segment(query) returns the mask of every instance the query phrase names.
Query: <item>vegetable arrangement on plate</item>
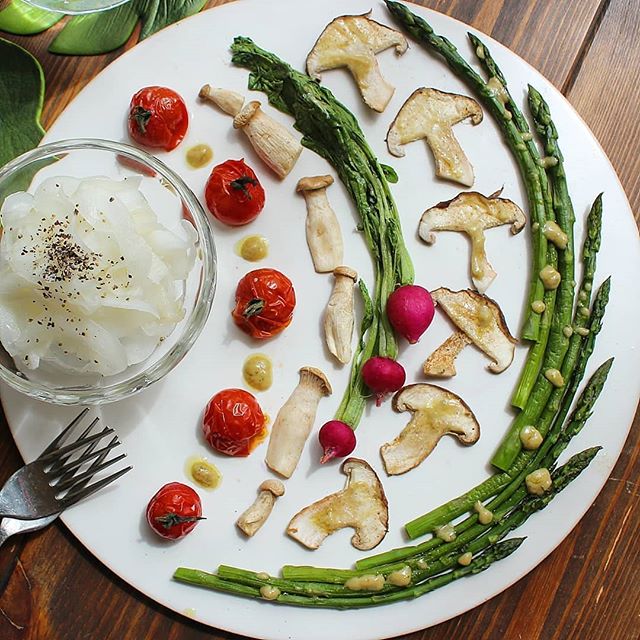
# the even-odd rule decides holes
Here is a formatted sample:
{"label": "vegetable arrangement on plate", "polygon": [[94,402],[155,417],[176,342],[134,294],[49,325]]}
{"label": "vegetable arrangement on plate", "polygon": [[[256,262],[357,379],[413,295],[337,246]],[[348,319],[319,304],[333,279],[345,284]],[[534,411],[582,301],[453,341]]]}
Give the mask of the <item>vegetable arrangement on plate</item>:
{"label": "vegetable arrangement on plate", "polygon": [[[589,448],[559,465],[559,456],[585,424],[606,381],[613,360],[603,362],[578,394],[608,303],[610,280],[594,290],[596,259],[600,244],[602,198],[595,198],[582,247],[582,275],[576,291],[572,207],[555,126],[544,98],[531,86],[527,94],[534,131],[508,91],[507,82],[485,45],[474,35],[469,36],[486,79],[464,60],[455,47],[402,4],[386,0],[388,10],[402,31],[429,50],[438,53],[475,94],[473,98],[421,87],[406,101],[387,132],[388,151],[401,157],[403,144],[424,138],[434,154],[437,176],[472,187],[474,171],[451,127],[466,117],[480,123],[483,106],[494,116],[518,165],[526,190],[533,253],[527,308],[521,339],[531,344],[513,399],[516,415],[492,462],[497,472],[465,494],[405,524],[410,539],[432,534],[427,541],[361,558],[352,570],[284,565],[280,577],[221,565],[216,573],[178,567],[175,580],[241,596],[306,607],[360,608],[413,598],[485,569],[514,552],[524,539],[506,537],[565,488],[590,464],[600,448]],[[297,181],[307,209],[306,236],[315,272],[333,276],[334,290],[326,308],[323,327],[329,354],[342,364],[351,363],[350,380],[334,419],[318,430],[323,462],[350,455],[356,448],[355,432],[368,401],[379,405],[393,392],[392,409],[412,414],[404,430],[379,450],[388,476],[406,473],[425,461],[446,433],[471,446],[480,437],[481,425],[462,397],[424,381],[405,385],[407,375],[398,357],[398,336],[415,346],[439,309],[454,323],[454,332],[423,364],[427,377],[454,377],[456,357],[470,343],[488,355],[490,374],[499,374],[513,363],[515,341],[497,301],[484,294],[496,276],[485,251],[485,231],[508,224],[514,234],[525,228],[525,212],[498,192],[488,196],[469,190],[446,202],[427,207],[416,223],[420,237],[429,245],[440,231],[464,232],[471,241],[470,279],[474,289],[454,291],[443,284],[431,292],[416,284],[389,183],[394,175],[375,157],[355,117],[318,81],[320,73],[344,65],[352,73],[366,105],[383,113],[394,91],[384,78],[374,55],[392,45],[400,55],[407,47],[405,36],[364,16],[337,17],[326,27],[307,58],[307,73],[300,72],[249,39],[237,36],[232,46],[232,63],[249,70],[249,89],[264,92],[272,106],[293,117],[304,146],[328,160],[359,212],[360,230],[374,261],[374,280],[367,286],[345,262],[340,223],[326,195],[332,176],[308,176]],[[346,457],[341,468],[348,478],[345,488],[307,506],[291,518],[286,533],[313,550],[336,530],[354,528],[353,546],[370,551],[385,538],[390,506],[381,480],[366,460]],[[300,369],[300,381],[274,420],[266,458],[267,467],[290,482],[315,422],[318,404],[332,389],[324,372],[310,366]],[[233,118],[233,126],[243,130],[260,160],[283,181],[292,171],[300,154],[296,139],[256,101],[246,104],[242,95],[205,85],[199,95]],[[239,280],[233,317],[238,328],[257,339],[273,338],[290,326],[296,302],[292,281],[274,269],[258,269]],[[220,410],[214,399],[240,390],[224,390],[214,396],[204,418],[208,442],[231,455],[248,455],[265,432],[262,411],[234,397]],[[264,200],[256,175],[246,167],[216,183],[215,168],[207,186],[207,203],[213,216],[227,225],[247,224],[258,215]],[[258,497],[236,524],[248,536],[257,535],[285,488],[271,479],[258,486]],[[356,345],[352,348],[357,290],[363,309]],[[220,198],[230,200],[229,213],[221,214]]]}

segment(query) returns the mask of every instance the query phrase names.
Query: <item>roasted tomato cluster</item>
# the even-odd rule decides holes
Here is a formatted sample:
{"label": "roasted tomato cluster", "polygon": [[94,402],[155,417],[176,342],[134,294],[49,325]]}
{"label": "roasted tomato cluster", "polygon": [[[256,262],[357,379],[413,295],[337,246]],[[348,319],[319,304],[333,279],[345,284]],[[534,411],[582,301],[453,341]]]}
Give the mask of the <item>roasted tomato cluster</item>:
{"label": "roasted tomato cluster", "polygon": [[212,397],[206,408],[203,421],[203,431],[205,439],[216,450],[227,455],[237,457],[246,457],[265,437],[267,433],[265,417],[255,397],[250,393],[241,389],[225,389]]}

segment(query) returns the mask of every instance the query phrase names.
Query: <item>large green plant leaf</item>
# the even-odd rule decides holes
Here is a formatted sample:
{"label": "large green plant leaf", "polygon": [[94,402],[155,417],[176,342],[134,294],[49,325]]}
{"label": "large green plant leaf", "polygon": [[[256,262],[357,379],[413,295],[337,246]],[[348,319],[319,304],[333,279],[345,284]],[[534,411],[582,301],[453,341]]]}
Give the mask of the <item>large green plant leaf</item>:
{"label": "large green plant leaf", "polygon": [[43,32],[61,20],[64,16],[60,13],[51,12],[34,7],[20,0],[13,0],[6,8],[0,11],[0,30],[13,34],[20,35],[31,35]]}
{"label": "large green plant leaf", "polygon": [[0,38],[0,166],[24,152],[37,146],[44,134],[40,121],[44,97],[44,76],[41,66],[32,55],[14,43]]}
{"label": "large green plant leaf", "polygon": [[139,19],[143,22],[140,36],[140,40],[175,22],[200,11],[207,0],[131,0],[130,2],[107,11],[75,17],[70,20],[52,43],[49,49],[52,53],[72,55],[94,55],[114,50],[125,44],[133,32]]}

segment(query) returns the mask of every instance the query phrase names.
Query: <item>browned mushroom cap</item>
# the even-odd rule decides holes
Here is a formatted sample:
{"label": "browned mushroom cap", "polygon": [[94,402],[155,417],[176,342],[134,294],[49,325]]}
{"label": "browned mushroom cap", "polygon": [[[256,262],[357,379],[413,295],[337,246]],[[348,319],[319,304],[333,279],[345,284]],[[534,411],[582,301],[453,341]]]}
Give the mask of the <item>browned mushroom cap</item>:
{"label": "browned mushroom cap", "polygon": [[314,176],[304,177],[299,180],[297,184],[296,191],[299,192],[312,191],[325,188],[333,184],[335,179],[330,175],[324,175],[320,176]]}
{"label": "browned mushroom cap", "polygon": [[382,485],[372,468],[363,460],[355,458],[347,458],[340,469],[348,476],[347,484],[343,490],[328,496],[306,507],[293,517],[287,528],[287,533],[309,549],[317,549],[327,537],[336,531],[348,527],[356,530],[350,541],[354,547],[363,550],[372,549],[380,543],[388,531],[388,504]]}
{"label": "browned mushroom cap", "polygon": [[307,58],[307,73],[313,78],[319,80],[323,71],[340,67],[347,67],[356,81],[364,102],[375,111],[383,112],[394,93],[394,88],[382,78],[375,54],[394,46],[398,55],[404,53],[408,46],[406,38],[400,33],[369,19],[367,14],[362,15],[350,15],[337,17],[324,29]]}
{"label": "browned mushroom cap", "polygon": [[402,474],[418,466],[433,450],[442,436],[447,434],[455,436],[462,444],[471,445],[480,438],[480,427],[473,413],[466,403],[457,395],[436,385],[424,384],[413,384],[403,388],[393,398],[393,408],[397,411],[408,411],[413,414],[410,421],[395,440],[382,446],[380,450],[386,472],[390,475]]}
{"label": "browned mushroom cap", "polygon": [[261,103],[258,101],[251,101],[245,105],[240,112],[235,115],[233,122],[234,128],[239,129],[245,127],[261,108]]}
{"label": "browned mushroom cap", "polygon": [[501,310],[495,301],[488,297],[470,289],[458,291],[452,291],[443,287],[431,292],[432,299],[447,315],[459,329],[465,333],[475,345],[494,361],[487,368],[494,373],[499,373],[505,370],[513,360],[517,340],[511,335]]}
{"label": "browned mushroom cap", "polygon": [[285,489],[284,485],[280,480],[274,479],[269,479],[262,482],[259,487],[259,491],[267,491],[271,493],[276,497],[280,497],[285,494]]}
{"label": "browned mushroom cap", "polygon": [[496,275],[486,256],[484,230],[511,223],[511,232],[515,234],[521,231],[527,220],[522,210],[510,200],[499,198],[500,191],[487,197],[477,192],[463,192],[451,200],[437,204],[424,212],[421,218],[418,231],[420,237],[429,244],[435,243],[436,237],[433,231],[454,231],[466,233],[471,241],[471,274],[474,285],[479,292],[484,293]]}
{"label": "browned mushroom cap", "polygon": [[387,145],[390,153],[398,157],[405,156],[403,145],[424,138],[433,152],[436,168],[436,175],[469,186],[473,184],[474,178],[473,169],[452,131],[452,126],[469,117],[474,125],[480,123],[483,117],[480,105],[474,100],[466,96],[443,92],[430,88],[419,88],[407,99],[389,128],[387,135]]}
{"label": "browned mushroom cap", "polygon": [[303,367],[299,370],[300,378],[300,382],[303,384],[311,384],[319,389],[322,395],[327,396],[332,395],[332,388],[330,383],[325,374],[319,369],[312,367]]}

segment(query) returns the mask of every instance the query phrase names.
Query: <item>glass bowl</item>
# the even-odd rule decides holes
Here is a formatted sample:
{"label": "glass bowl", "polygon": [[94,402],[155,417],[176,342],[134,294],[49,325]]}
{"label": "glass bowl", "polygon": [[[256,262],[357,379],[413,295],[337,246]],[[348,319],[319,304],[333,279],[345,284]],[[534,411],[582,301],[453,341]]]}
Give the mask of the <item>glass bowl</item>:
{"label": "glass bowl", "polygon": [[[15,389],[31,397],[51,403],[69,405],[106,403],[123,399],[149,386],[169,373],[187,353],[201,332],[210,313],[216,286],[216,250],[207,215],[196,196],[176,173],[152,155],[126,144],[96,139],[77,139],[46,144],[22,155],[0,169],[0,208],[4,205],[7,197],[18,192],[32,193],[47,179],[52,187],[66,187],[50,179],[67,176],[78,179],[100,176],[115,180],[133,180],[157,217],[158,222],[177,236],[184,236],[184,241],[192,244],[195,263],[185,281],[174,279],[174,302],[182,303],[185,315],[172,329],[157,340],[146,337],[146,350],[152,349],[151,355],[138,364],[130,364],[122,371],[113,375],[102,375],[96,372],[72,373],[52,365],[42,357],[38,367],[18,366],[4,346],[0,346],[0,378]],[[13,255],[8,247],[19,236],[17,230],[6,227],[7,243],[0,241],[0,272],[10,269],[9,274],[13,277],[14,264],[27,265],[29,287],[37,292],[37,300],[22,298],[18,304],[11,297],[3,298],[3,283],[0,283],[0,303],[5,305],[5,309],[0,308],[0,323],[1,335],[19,335],[21,323],[16,322],[17,315],[27,327],[25,309],[33,303],[37,313],[46,308],[50,286],[61,279],[71,283],[77,283],[78,271],[69,277],[58,271],[53,277],[34,257],[30,262],[10,262],[4,257]],[[123,315],[113,316],[112,306],[123,304],[122,291],[107,293],[108,303],[96,302],[99,288],[96,283],[90,293],[101,318],[107,317],[112,329],[107,338],[122,327]],[[35,332],[50,331],[59,333],[38,333],[62,360],[59,336],[69,336],[68,329],[43,327],[39,329],[34,325]],[[125,259],[123,271],[113,272],[114,277],[139,278],[128,274],[139,255],[148,255],[138,251],[135,237],[129,249],[130,263]],[[65,305],[58,294],[51,303],[61,315],[56,316],[69,322]],[[149,290],[145,275],[142,281],[131,280],[134,299],[137,292]],[[51,242],[35,242],[41,247],[47,247],[45,256],[60,255],[58,245],[51,254]],[[81,353],[89,343],[77,336],[71,336],[80,343],[74,343],[75,353]],[[184,253],[168,249],[169,262],[181,260]],[[95,269],[89,271],[92,284],[99,274]],[[102,258],[103,254],[94,251],[88,255]],[[138,325],[127,316],[128,327]],[[53,261],[59,270],[60,261],[57,256]],[[95,215],[103,215],[96,204]],[[43,256],[42,248],[33,255]],[[101,274],[111,273],[111,266]],[[14,201],[21,196],[12,196]],[[99,368],[98,360],[93,360]]]}
{"label": "glass bowl", "polygon": [[38,8],[71,15],[83,14],[96,12],[114,8],[132,0],[24,0],[26,3]]}

